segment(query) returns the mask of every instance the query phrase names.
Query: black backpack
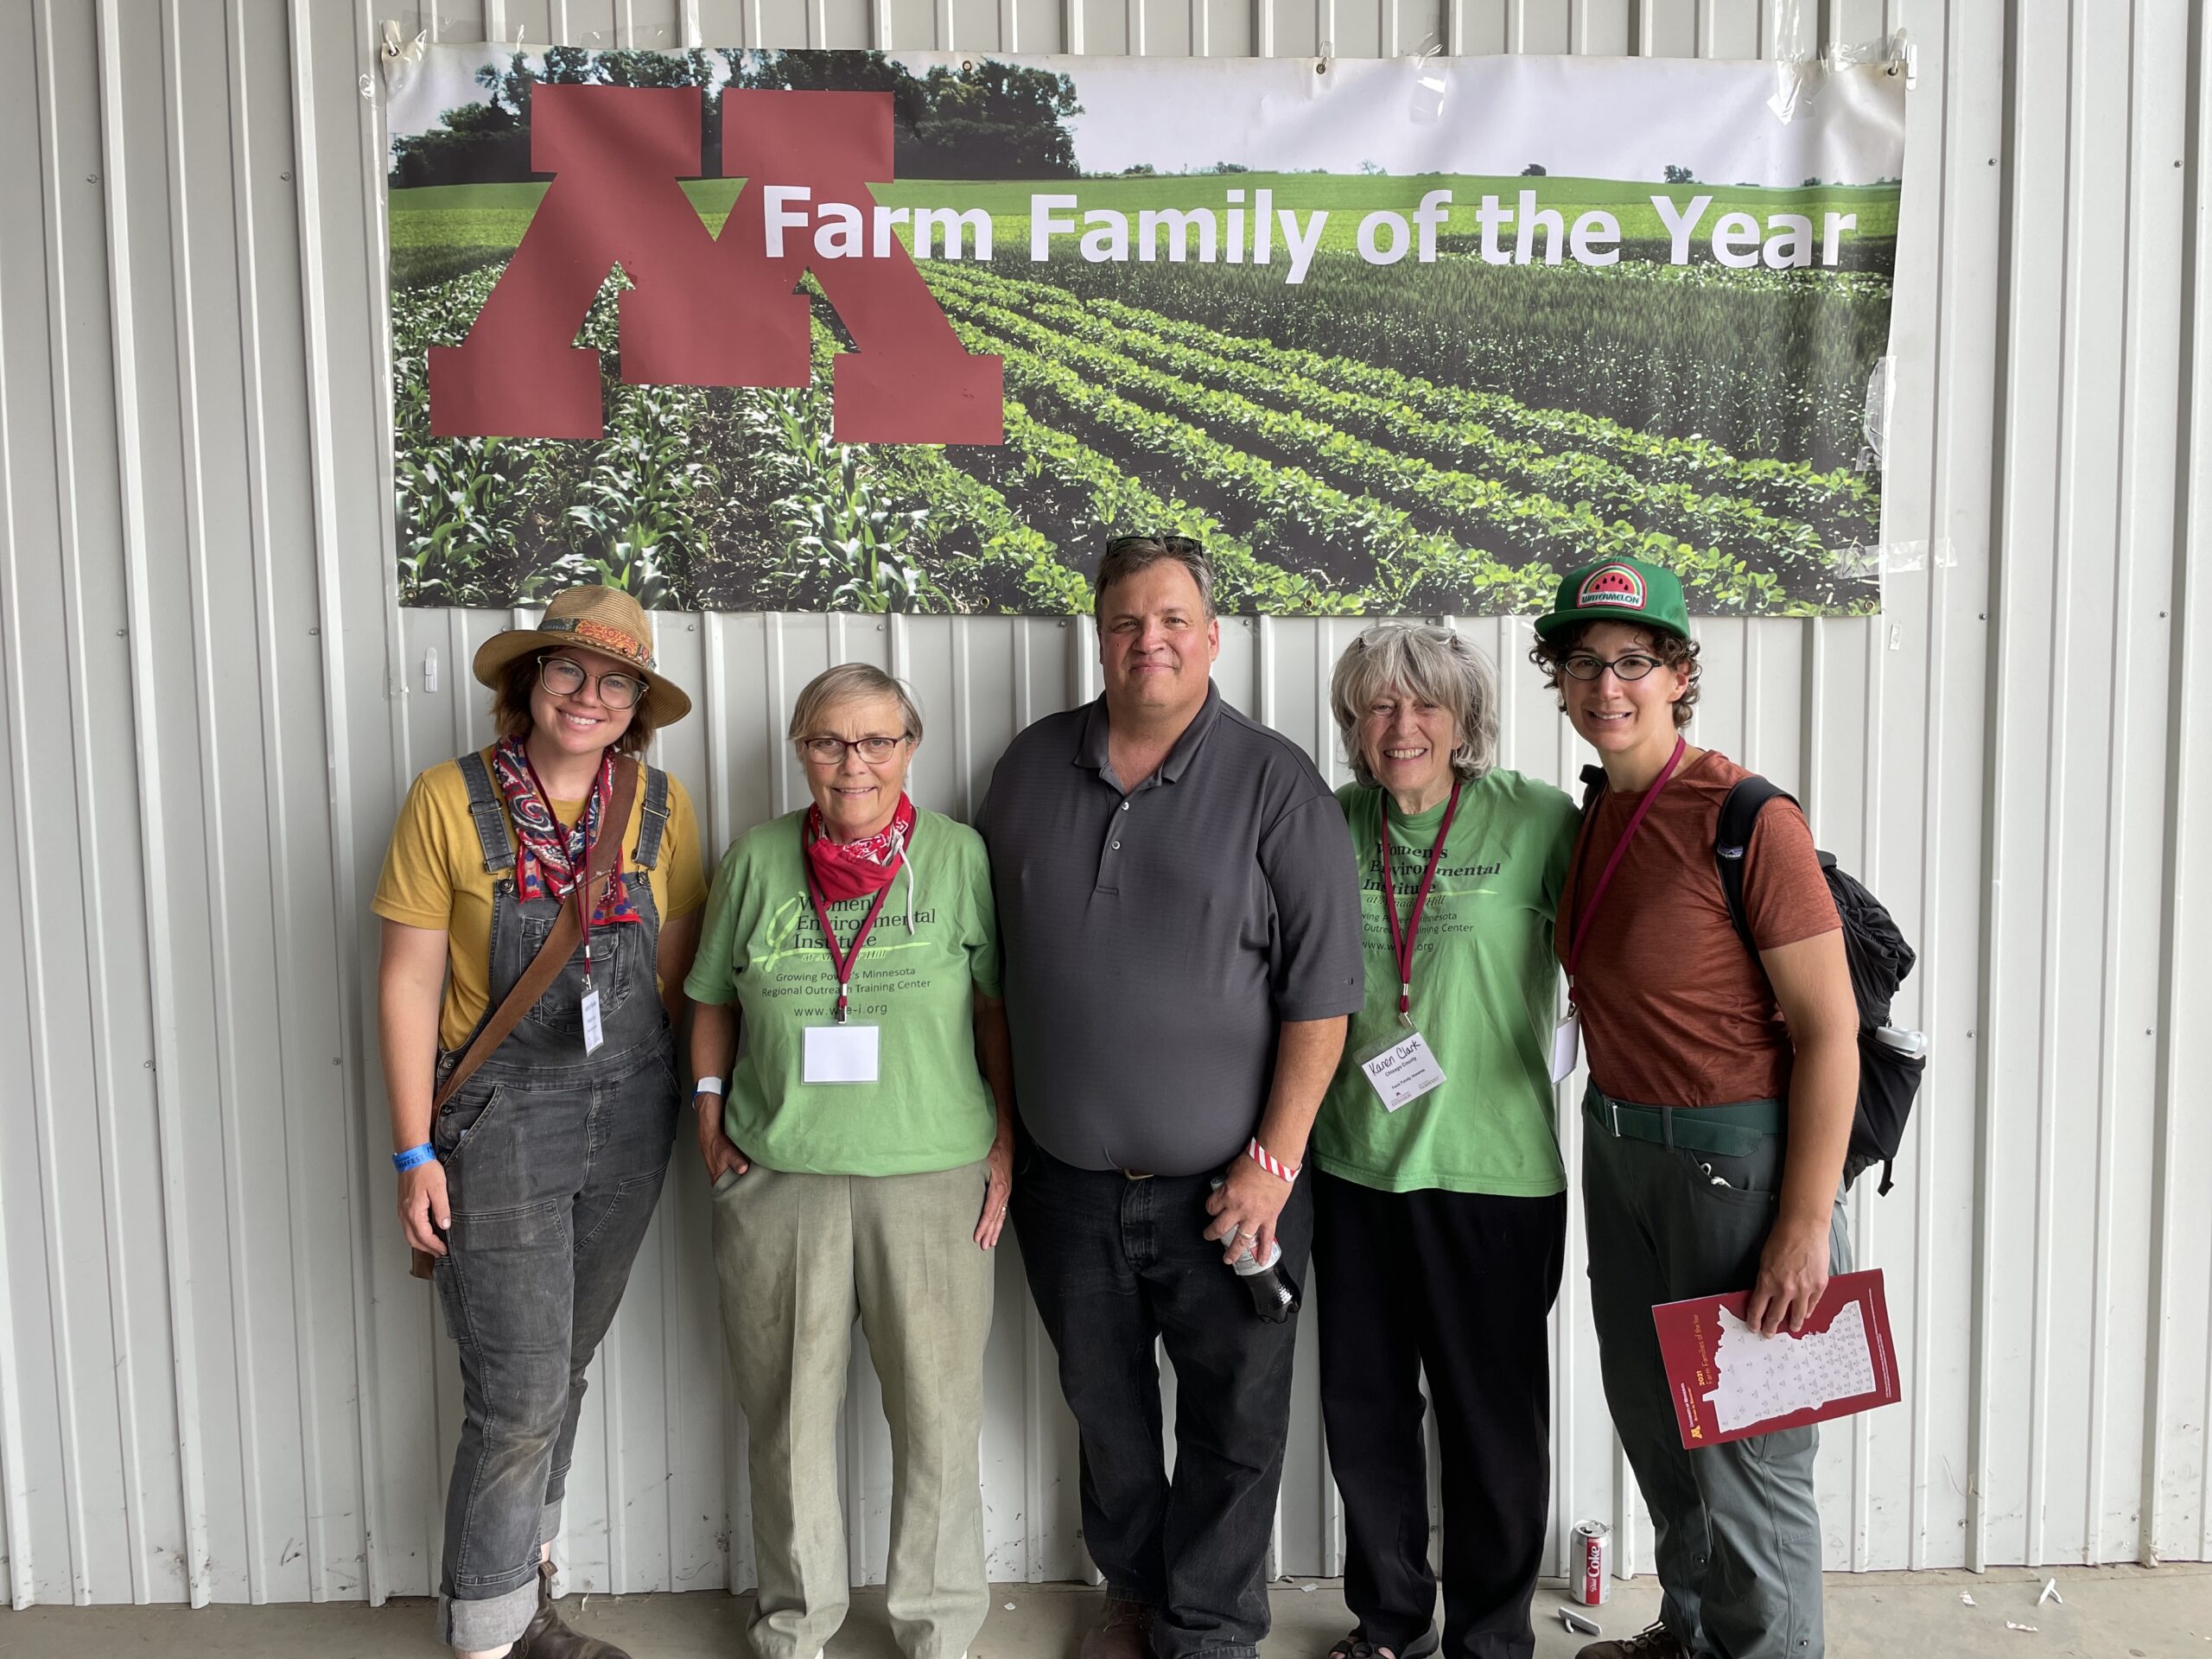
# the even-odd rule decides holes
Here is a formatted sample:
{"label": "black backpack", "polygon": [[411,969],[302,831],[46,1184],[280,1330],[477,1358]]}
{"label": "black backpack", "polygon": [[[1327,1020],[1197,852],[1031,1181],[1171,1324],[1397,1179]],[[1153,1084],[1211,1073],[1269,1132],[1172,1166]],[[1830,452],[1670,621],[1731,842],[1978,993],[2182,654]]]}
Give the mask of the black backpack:
{"label": "black backpack", "polygon": [[[1859,1011],[1859,1084],[1853,1125],[1844,1170],[1847,1184],[1877,1162],[1885,1168],[1878,1192],[1885,1196],[1893,1187],[1893,1163],[1925,1071],[1926,1053],[1898,1048],[1887,1037],[1892,999],[1917,959],[1886,909],[1856,878],[1840,868],[1834,857],[1823,850],[1817,855],[1841,921],[1849,974]],[[1734,928],[1756,962],[1759,954],[1745,913],[1744,859],[1758,814],[1770,799],[1794,798],[1763,776],[1752,774],[1737,782],[1723,803],[1716,828],[1714,850],[1719,879]],[[1602,767],[1585,768],[1585,816],[1606,786]]]}

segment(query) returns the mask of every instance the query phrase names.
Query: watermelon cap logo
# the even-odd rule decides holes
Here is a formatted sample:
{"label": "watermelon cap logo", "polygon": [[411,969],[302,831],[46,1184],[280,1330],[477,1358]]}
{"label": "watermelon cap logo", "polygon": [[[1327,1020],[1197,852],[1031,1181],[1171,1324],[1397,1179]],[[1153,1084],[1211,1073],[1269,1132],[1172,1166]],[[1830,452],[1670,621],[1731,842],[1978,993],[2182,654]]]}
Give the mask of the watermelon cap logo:
{"label": "watermelon cap logo", "polygon": [[1576,607],[1611,607],[1636,611],[1643,610],[1646,601],[1645,582],[1641,574],[1627,564],[1607,564],[1592,571],[1581,583],[1576,597]]}

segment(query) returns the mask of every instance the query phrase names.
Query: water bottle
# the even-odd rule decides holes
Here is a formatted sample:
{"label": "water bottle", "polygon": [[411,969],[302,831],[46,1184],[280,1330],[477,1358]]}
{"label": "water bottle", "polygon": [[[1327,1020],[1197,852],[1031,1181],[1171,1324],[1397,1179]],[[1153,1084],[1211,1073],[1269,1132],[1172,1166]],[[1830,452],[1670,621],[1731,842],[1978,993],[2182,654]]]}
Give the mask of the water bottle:
{"label": "water bottle", "polygon": [[[1253,1242],[1247,1242],[1244,1249],[1231,1265],[1250,1296],[1255,1314],[1269,1322],[1281,1323],[1288,1320],[1300,1306],[1300,1289],[1281,1266],[1282,1250],[1279,1242],[1274,1243],[1269,1257],[1263,1262],[1257,1259]],[[1218,1176],[1211,1181],[1217,1191],[1225,1183]]]}

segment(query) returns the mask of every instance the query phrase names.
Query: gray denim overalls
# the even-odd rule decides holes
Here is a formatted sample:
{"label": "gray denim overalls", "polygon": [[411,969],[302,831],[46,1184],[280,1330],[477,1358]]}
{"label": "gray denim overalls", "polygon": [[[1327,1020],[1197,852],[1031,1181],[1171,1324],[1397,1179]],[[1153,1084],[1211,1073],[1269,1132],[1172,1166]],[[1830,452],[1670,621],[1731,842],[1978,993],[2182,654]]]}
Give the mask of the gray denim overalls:
{"label": "gray denim overalls", "polygon": [[[555,1534],[590,1360],[611,1323],[654,1210],[670,1158],[679,1101],[671,1030],[654,978],[659,917],[648,884],[630,886],[640,923],[592,929],[593,982],[600,994],[604,1044],[588,1058],[582,1036],[582,949],[534,1007],[444,1106],[431,1136],[447,1176],[452,1224],[435,1278],[462,1365],[464,1420],[448,1494],[440,1591],[440,1639],[463,1650],[493,1649],[519,1637],[537,1607],[538,1545]],[[459,759],[486,868],[495,879],[488,1007],[497,1008],[555,925],[557,901],[520,899],[512,878],[517,858],[502,799],[480,753]],[[669,812],[667,774],[645,768],[639,839],[624,868],[651,870],[657,865]],[[442,1078],[459,1055],[440,1055]]]}

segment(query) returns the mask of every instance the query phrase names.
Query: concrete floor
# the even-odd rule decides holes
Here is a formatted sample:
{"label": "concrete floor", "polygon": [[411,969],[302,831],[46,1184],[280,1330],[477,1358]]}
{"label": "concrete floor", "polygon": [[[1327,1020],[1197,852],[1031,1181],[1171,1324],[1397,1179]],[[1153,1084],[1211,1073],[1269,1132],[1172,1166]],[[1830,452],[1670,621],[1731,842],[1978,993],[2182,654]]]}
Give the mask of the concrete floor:
{"label": "concrete floor", "polygon": [[[2212,1566],[1830,1576],[1827,1587],[1830,1659],[1951,1659],[1951,1656],[2080,1656],[2083,1659],[2171,1659],[2212,1656]],[[436,1659],[428,1604],[409,1599],[373,1610],[356,1604],[256,1607],[42,1608],[0,1613],[0,1655],[8,1659],[77,1659],[88,1655],[161,1654],[164,1659],[314,1656],[314,1659]],[[623,1646],[636,1659],[742,1659],[745,1602],[711,1593],[569,1599],[563,1611],[575,1627]],[[990,1618],[970,1659],[1073,1659],[1081,1635],[1096,1618],[1097,1592],[1077,1586],[995,1586]],[[1326,1581],[1277,1587],[1265,1659],[1319,1659],[1349,1625],[1338,1584]],[[857,1592],[845,1631],[830,1646],[829,1659],[897,1659],[884,1622],[880,1591]],[[1595,1612],[1608,1636],[1630,1634],[1651,1618],[1657,1587],[1649,1578],[1616,1586],[1616,1599]],[[1567,1633],[1557,1616],[1563,1592],[1548,1585],[1537,1595],[1538,1659],[1569,1659],[1589,1637]],[[2034,1605],[2046,1577],[2056,1577],[2066,1603]],[[2007,1620],[2038,1627],[2032,1632],[2008,1630]]]}

